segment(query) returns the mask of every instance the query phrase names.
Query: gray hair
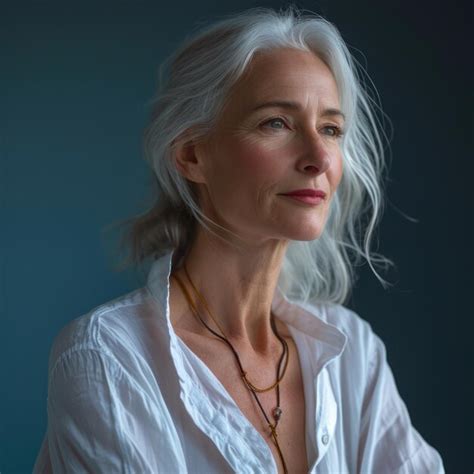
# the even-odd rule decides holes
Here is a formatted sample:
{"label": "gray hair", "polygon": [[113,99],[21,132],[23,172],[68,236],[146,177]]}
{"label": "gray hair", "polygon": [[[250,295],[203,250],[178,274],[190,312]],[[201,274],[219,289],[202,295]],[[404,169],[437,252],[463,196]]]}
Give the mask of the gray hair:
{"label": "gray hair", "polygon": [[[325,228],[320,237],[312,241],[290,241],[277,284],[289,300],[323,302],[333,304],[344,304],[352,290],[355,268],[363,258],[383,285],[388,283],[377,274],[373,264],[393,265],[392,261],[370,251],[374,231],[383,211],[383,174],[386,169],[383,141],[386,137],[376,112],[382,110],[363,81],[369,77],[350,53],[337,28],[318,14],[305,14],[292,5],[281,11],[260,7],[226,16],[190,36],[160,67],[160,85],[152,103],[153,107],[150,121],[144,132],[144,156],[154,172],[154,204],[148,211],[124,221],[131,228],[123,241],[132,252],[126,264],[142,264],[149,256],[154,259],[175,248],[173,266],[180,266],[196,233],[198,222],[214,234],[205,221],[223,229],[200,211],[194,186],[177,171],[173,157],[180,140],[198,140],[212,130],[228,96],[230,89],[243,74],[256,52],[286,47],[312,52],[322,59],[333,73],[338,89],[341,108],[346,118],[341,146],[344,163],[342,178],[332,200]],[[166,82],[162,76],[170,63]]]}

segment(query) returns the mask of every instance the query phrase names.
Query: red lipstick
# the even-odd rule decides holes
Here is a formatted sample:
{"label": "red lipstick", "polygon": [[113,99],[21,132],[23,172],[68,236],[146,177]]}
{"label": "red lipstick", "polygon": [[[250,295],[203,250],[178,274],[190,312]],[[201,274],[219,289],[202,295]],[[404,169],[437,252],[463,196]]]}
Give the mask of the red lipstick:
{"label": "red lipstick", "polygon": [[325,199],[326,195],[324,191],[316,189],[298,189],[300,190],[295,190],[288,193],[284,193],[283,195],[297,200],[303,202],[310,204],[319,204]]}
{"label": "red lipstick", "polygon": [[326,194],[324,191],[316,189],[299,189],[301,190],[297,190],[286,193],[283,194],[286,195],[307,196],[325,198]]}

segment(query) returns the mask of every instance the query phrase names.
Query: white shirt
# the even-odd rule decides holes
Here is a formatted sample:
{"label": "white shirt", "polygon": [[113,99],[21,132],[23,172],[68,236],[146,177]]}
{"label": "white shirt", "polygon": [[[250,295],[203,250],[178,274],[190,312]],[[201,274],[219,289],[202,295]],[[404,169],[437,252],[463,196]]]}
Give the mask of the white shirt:
{"label": "white shirt", "polygon": [[[65,326],[55,339],[50,352],[47,401],[48,427],[32,473],[206,473],[276,473],[276,464],[270,449],[260,434],[245,417],[218,379],[174,332],[169,315],[169,279],[173,251],[152,263],[145,286],[99,306]],[[444,473],[442,460],[438,452],[426,442],[412,425],[406,406],[398,393],[392,372],[387,362],[384,344],[361,317],[342,305],[301,305],[289,302],[277,288],[272,304],[272,312],[289,327],[299,353],[304,387],[306,423],[306,449],[311,473]]]}

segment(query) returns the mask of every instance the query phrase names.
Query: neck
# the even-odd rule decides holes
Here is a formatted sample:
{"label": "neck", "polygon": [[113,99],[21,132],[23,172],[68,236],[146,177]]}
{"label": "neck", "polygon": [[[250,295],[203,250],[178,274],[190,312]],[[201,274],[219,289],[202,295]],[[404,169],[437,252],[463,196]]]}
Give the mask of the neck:
{"label": "neck", "polygon": [[[239,347],[247,347],[258,353],[263,354],[274,352],[279,343],[272,331],[270,322],[272,302],[287,245],[284,241],[272,240],[263,245],[247,247],[244,252],[219,240],[209,238],[207,234],[200,232],[197,236],[182,265],[173,271],[185,285],[200,315],[212,329],[219,330],[187,278],[184,267],[186,267],[193,284],[204,299],[213,317],[228,339]],[[175,315],[174,324],[180,324],[181,318],[187,325],[192,312],[176,281],[172,278],[171,285],[174,291],[181,293],[181,316]],[[192,330],[207,333],[206,328],[194,321]]]}

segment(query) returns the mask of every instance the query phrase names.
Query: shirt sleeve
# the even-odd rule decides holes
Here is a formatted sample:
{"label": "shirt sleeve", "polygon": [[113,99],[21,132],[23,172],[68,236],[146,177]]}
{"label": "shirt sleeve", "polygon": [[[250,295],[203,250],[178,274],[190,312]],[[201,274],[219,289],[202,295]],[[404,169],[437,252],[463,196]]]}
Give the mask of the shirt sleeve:
{"label": "shirt sleeve", "polygon": [[138,473],[183,472],[177,440],[170,436],[173,430],[165,413],[162,417],[149,398],[127,374],[113,357],[96,349],[79,349],[63,354],[50,373],[48,396],[48,421],[47,440],[53,473]]}
{"label": "shirt sleeve", "polygon": [[427,443],[413,426],[406,406],[398,392],[392,371],[387,361],[384,343],[378,336],[372,333],[373,339],[372,351],[369,363],[367,384],[365,390],[362,408],[358,454],[358,472],[365,474],[374,473],[413,474],[444,474],[444,469],[441,457],[437,451]]}

